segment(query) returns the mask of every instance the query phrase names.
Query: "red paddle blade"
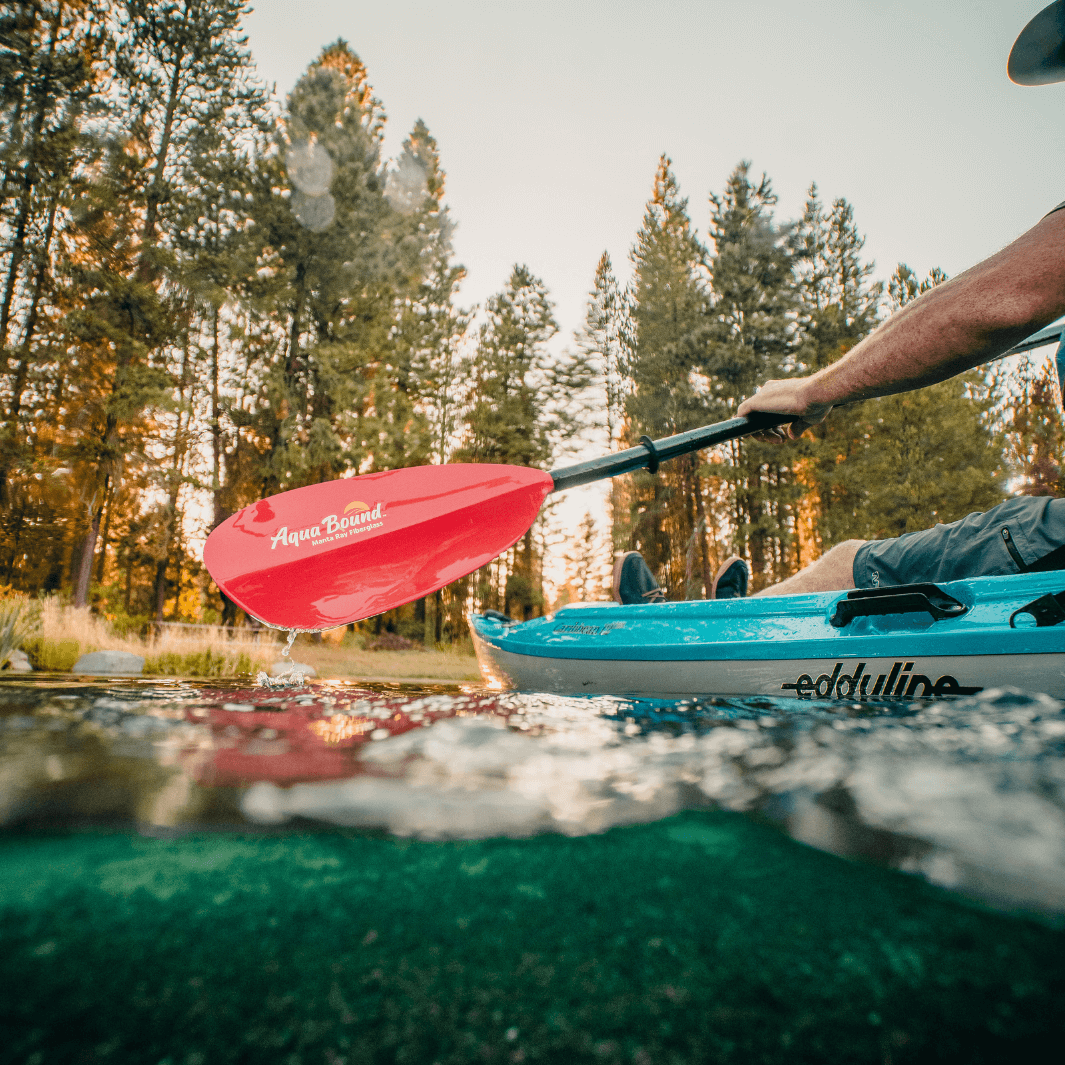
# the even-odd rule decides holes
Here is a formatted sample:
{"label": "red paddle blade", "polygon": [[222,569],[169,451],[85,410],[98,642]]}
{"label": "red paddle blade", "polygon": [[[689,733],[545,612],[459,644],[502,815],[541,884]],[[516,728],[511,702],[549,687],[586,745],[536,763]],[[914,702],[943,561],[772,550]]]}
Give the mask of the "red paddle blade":
{"label": "red paddle blade", "polygon": [[204,545],[204,563],[222,591],[249,614],[271,626],[287,629],[320,630],[367,618],[429,594],[480,567],[511,546],[533,523],[543,500],[554,486],[550,473],[510,465],[456,464],[407,468],[317,484],[275,495],[243,509],[215,528]]}

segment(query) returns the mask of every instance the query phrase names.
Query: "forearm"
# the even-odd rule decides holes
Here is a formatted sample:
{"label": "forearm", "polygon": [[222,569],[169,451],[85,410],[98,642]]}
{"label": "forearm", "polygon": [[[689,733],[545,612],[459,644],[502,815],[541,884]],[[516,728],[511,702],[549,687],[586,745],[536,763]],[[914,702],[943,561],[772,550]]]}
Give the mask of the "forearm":
{"label": "forearm", "polygon": [[807,379],[804,386],[811,404],[833,404],[902,392],[935,383],[995,358],[1014,344],[1065,313],[1065,210],[1050,215],[1002,251],[902,308],[841,359]]}

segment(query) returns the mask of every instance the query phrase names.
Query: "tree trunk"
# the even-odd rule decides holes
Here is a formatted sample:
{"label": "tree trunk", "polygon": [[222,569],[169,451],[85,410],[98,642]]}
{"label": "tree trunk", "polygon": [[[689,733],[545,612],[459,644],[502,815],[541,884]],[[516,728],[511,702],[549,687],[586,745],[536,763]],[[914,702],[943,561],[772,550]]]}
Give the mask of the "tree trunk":
{"label": "tree trunk", "polygon": [[708,524],[706,515],[702,484],[698,472],[698,455],[694,455],[693,460],[693,487],[696,506],[697,519],[703,531],[700,536],[701,556],[704,590],[704,595],[708,597],[711,591],[713,579],[710,564],[707,539]]}
{"label": "tree trunk", "polygon": [[[25,19],[28,13],[30,20],[23,38],[28,45],[19,55],[19,59],[24,65],[24,69],[30,65],[33,56],[32,43],[38,20],[38,6],[36,2],[28,3],[23,0],[20,4],[19,22]],[[13,105],[7,128],[13,130],[21,128],[23,111],[26,101],[25,80],[12,79],[19,93]],[[12,176],[17,170],[17,155],[10,157],[5,167],[0,198],[6,200],[12,183]]]}
{"label": "tree trunk", "polygon": [[97,584],[102,584],[105,572],[107,543],[108,542],[110,522],[113,510],[113,491],[105,497],[106,514],[100,539],[100,547],[96,578]]}
{"label": "tree trunk", "polygon": [[156,569],[154,581],[153,594],[155,609],[155,622],[160,624],[163,620],[166,596],[166,572],[168,560],[164,558],[156,562]]}
{"label": "tree trunk", "polygon": [[144,249],[139,259],[137,273],[139,280],[148,281],[152,272],[150,265],[150,251],[154,248],[159,205],[162,201],[162,187],[166,164],[172,139],[176,108],[181,95],[181,65],[184,51],[178,46],[174,61],[174,69],[170,82],[165,118],[159,148],[156,155],[152,181],[148,191],[143,236]]}
{"label": "tree trunk", "polygon": [[20,539],[22,529],[25,523],[25,507],[20,507],[17,521],[11,534],[12,538],[11,555],[4,579],[5,583],[10,583],[12,578],[13,573],[18,552],[18,546]]}
{"label": "tree trunk", "polygon": [[51,31],[47,57],[42,63],[46,71],[39,93],[39,105],[34,116],[28,154],[22,181],[21,201],[11,247],[11,257],[8,268],[0,310],[0,370],[6,372],[8,364],[7,343],[12,308],[19,275],[26,252],[26,233],[30,219],[33,189],[36,183],[36,157],[48,107],[50,73],[63,12],[63,3],[58,3]]}
{"label": "tree trunk", "polygon": [[212,476],[212,498],[213,504],[212,529],[218,526],[225,518],[222,502],[222,444],[220,420],[220,380],[219,357],[219,308],[215,307],[212,314],[211,401]]}
{"label": "tree trunk", "polygon": [[436,649],[436,641],[437,597],[438,593],[434,593],[424,599],[424,616],[423,639],[424,646],[430,650]]}
{"label": "tree trunk", "polygon": [[[90,525],[82,543],[73,605],[78,608],[87,607],[93,561],[104,505],[103,501],[94,509],[95,499],[90,505]],[[109,477],[105,477],[103,496],[105,499],[110,481]]]}
{"label": "tree trunk", "polygon": [[20,360],[16,371],[9,411],[8,430],[11,435],[12,449],[7,451],[0,467],[0,504],[7,505],[7,485],[18,437],[18,421],[27,380],[30,361],[30,349],[37,323],[41,296],[47,271],[47,255],[54,233],[57,203],[53,202],[50,208],[48,224],[44,241],[40,250],[34,288],[20,346]]}
{"label": "tree trunk", "polygon": [[132,549],[128,553],[127,559],[125,587],[124,594],[124,610],[128,616],[131,606],[132,578],[134,563],[134,559]]}

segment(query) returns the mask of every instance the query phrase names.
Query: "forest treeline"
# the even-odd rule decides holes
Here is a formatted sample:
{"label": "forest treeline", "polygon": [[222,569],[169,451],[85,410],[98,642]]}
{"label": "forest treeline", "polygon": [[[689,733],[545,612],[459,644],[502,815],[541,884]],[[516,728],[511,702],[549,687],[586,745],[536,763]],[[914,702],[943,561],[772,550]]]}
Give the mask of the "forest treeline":
{"label": "forest treeline", "polygon": [[[605,253],[594,272],[585,324],[561,354],[549,291],[528,266],[516,264],[502,290],[479,307],[462,307],[440,152],[420,119],[391,161],[382,152],[386,114],[357,55],[343,40],[326,47],[280,104],[258,79],[240,26],[247,7],[239,0],[15,0],[0,14],[0,583],[31,594],[56,592],[132,628],[155,620],[236,621],[240,616],[206,576],[195,550],[211,527],[262,495],[353,474],[445,461],[507,462],[549,468],[577,437],[615,448],[726,418],[761,381],[822,367],[854,345],[887,312],[943,278],[936,270],[922,281],[900,264],[886,289],[875,282],[848,202],[823,203],[812,185],[801,220],[779,221],[771,182],[742,162],[708,204],[706,239],[701,241],[665,155],[631,253],[632,281],[621,286]],[[1061,425],[1051,378],[1034,372],[971,374],[914,394],[848,407],[791,449],[747,440],[611,484],[611,535],[602,543],[591,520],[569,533],[569,589],[593,596],[612,549],[640,549],[675,598],[703,596],[718,562],[735,551],[751,560],[756,588],[787,575],[843,538],[891,535],[992,505],[1008,490],[1059,493]],[[487,606],[526,617],[545,611],[543,522],[484,570],[374,623],[436,642],[465,637],[464,611]]]}

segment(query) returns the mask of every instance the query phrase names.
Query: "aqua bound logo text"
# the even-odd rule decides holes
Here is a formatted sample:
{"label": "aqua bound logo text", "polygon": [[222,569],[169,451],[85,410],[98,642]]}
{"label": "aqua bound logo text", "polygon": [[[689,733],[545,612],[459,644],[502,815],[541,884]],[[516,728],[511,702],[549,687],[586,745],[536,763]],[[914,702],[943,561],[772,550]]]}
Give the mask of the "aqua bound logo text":
{"label": "aqua bound logo text", "polygon": [[314,525],[290,531],[287,526],[282,526],[271,538],[271,550],[276,549],[280,545],[295,547],[304,542],[310,542],[311,547],[347,538],[351,535],[365,532],[382,525],[382,505],[379,501],[372,507],[360,501],[354,501],[346,506],[343,516],[327,515]]}

